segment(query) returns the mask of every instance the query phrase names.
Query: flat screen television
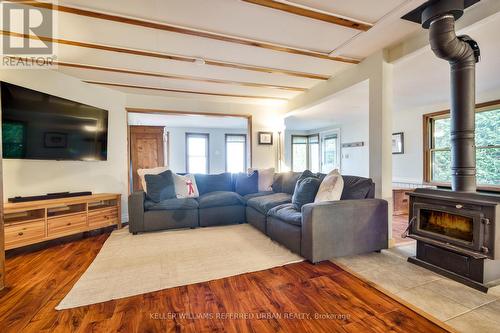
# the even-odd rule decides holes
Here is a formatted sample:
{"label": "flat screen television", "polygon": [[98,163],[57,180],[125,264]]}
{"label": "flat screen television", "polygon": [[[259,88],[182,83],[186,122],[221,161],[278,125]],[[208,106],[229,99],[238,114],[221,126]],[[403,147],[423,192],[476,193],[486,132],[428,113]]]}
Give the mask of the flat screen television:
{"label": "flat screen television", "polygon": [[1,82],[2,132],[2,138],[3,158],[10,159],[65,160],[96,161],[107,160],[108,111],[4,82]]}

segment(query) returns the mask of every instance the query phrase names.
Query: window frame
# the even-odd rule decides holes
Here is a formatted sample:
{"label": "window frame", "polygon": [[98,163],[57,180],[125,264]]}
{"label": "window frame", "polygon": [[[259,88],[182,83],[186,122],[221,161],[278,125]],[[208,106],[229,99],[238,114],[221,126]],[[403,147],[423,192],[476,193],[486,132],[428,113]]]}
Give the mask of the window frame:
{"label": "window frame", "polygon": [[[452,150],[447,148],[433,148],[434,143],[433,140],[433,121],[439,119],[450,118],[450,110],[443,110],[423,115],[423,180],[425,184],[427,184],[442,187],[451,187],[451,183],[447,182],[437,182],[432,180],[432,153],[436,151],[447,151]],[[475,113],[476,113],[500,109],[500,100],[496,100],[484,103],[476,104],[475,109]],[[500,192],[500,185],[478,185],[477,189],[487,191]],[[475,148],[500,148],[498,145],[490,145],[488,146],[481,146]]]}
{"label": "window frame", "polygon": [[210,137],[209,133],[187,132],[185,134],[185,149],[186,173],[190,174],[189,169],[189,146],[188,142],[190,137],[206,138],[206,174],[210,173]]}
{"label": "window frame", "polygon": [[242,172],[246,172],[248,165],[248,155],[247,157],[248,152],[248,148],[247,146],[248,142],[247,138],[247,134],[227,133],[225,135],[225,143],[224,147],[225,151],[225,171],[228,172],[228,162],[227,149],[228,137],[235,136],[240,137],[244,137],[244,171]]}
{"label": "window frame", "polygon": [[292,171],[294,170],[293,166],[294,158],[293,150],[294,140],[295,137],[304,138],[306,139],[306,169],[310,170],[311,166],[310,151],[310,138],[315,137],[319,138],[318,139],[318,143],[319,147],[318,152],[319,166],[321,170],[321,145],[320,136],[319,132],[314,134],[307,134],[303,135],[295,134],[291,135],[291,139],[290,143],[291,149],[291,156],[290,167]]}

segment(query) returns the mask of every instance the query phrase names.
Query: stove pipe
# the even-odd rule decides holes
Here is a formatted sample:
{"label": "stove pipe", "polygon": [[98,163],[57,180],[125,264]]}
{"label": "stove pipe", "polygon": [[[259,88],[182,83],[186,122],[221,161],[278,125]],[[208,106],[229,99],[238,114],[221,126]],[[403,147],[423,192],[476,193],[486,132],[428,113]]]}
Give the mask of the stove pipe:
{"label": "stove pipe", "polygon": [[422,26],[429,29],[429,39],[431,47],[436,56],[449,62],[451,69],[451,154],[452,190],[460,192],[476,192],[476,165],[475,142],[475,64],[479,61],[480,53],[477,43],[468,36],[457,36],[455,32],[455,20],[462,15],[464,7],[463,1],[451,0],[440,0],[436,1],[429,1],[428,6],[422,11]]}

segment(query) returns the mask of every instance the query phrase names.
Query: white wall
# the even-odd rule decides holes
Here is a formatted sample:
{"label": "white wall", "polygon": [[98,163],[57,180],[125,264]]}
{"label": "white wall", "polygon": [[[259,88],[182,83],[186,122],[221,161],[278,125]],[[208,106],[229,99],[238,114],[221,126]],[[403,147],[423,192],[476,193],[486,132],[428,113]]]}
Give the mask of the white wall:
{"label": "white wall", "polygon": [[226,163],[225,156],[225,134],[247,134],[246,129],[232,129],[210,128],[190,128],[166,127],[166,130],[169,134],[169,144],[168,144],[170,152],[169,157],[169,168],[176,172],[186,172],[186,133],[205,133],[209,134],[209,164],[210,168],[209,173],[221,173],[225,172]]}
{"label": "white wall", "polygon": [[256,105],[203,101],[184,98],[171,98],[127,94],[106,88],[84,83],[78,79],[58,72],[47,70],[0,70],[0,80],[64,98],[105,109],[109,111],[108,160],[97,162],[62,161],[10,160],[3,160],[4,197],[36,195],[52,192],[71,191],[113,192],[122,194],[122,214],[124,222],[128,220],[127,207],[128,185],[127,146],[127,127],[126,107],[147,108],[215,113],[225,113],[251,115],[253,119],[253,167],[275,166],[277,159],[274,146],[257,145],[257,131],[276,131],[282,128],[282,120],[283,108],[276,105]]}
{"label": "white wall", "polygon": [[347,121],[340,126],[341,132],[341,144],[356,142],[364,142],[364,146],[360,147],[341,148],[342,159],[341,164],[342,174],[369,177],[369,137],[368,120],[357,120],[353,119],[352,121]]}
{"label": "white wall", "polygon": [[138,108],[183,111],[190,111],[217,114],[251,115],[253,124],[252,133],[253,148],[252,153],[252,167],[259,168],[275,167],[277,163],[276,144],[272,145],[258,145],[258,131],[271,131],[275,132],[275,144],[277,140],[277,131],[283,129],[283,122],[284,106],[276,105],[243,104],[239,103],[224,103],[212,101],[199,101],[192,99],[128,94],[126,103],[127,107]]}
{"label": "white wall", "polygon": [[[285,135],[285,140],[284,159],[287,166],[291,167],[291,135],[308,135],[312,134],[323,133],[334,130],[340,130],[341,166],[341,173],[345,175],[355,175],[365,177],[369,177],[368,125],[368,119],[346,119],[339,125],[305,131],[291,130],[286,130]],[[364,141],[364,147],[343,148],[341,144]]]}
{"label": "white wall", "polygon": [[109,110],[108,147],[108,160],[96,162],[66,161],[15,160],[3,159],[4,200],[10,197],[17,196],[39,195],[50,192],[73,191],[82,191],[122,193],[123,212],[124,220],[127,219],[126,203],[127,195],[127,150],[125,100],[124,94],[105,88],[83,83],[78,79],[56,72],[48,70],[18,70],[9,69],[0,71],[0,80],[71,100]]}

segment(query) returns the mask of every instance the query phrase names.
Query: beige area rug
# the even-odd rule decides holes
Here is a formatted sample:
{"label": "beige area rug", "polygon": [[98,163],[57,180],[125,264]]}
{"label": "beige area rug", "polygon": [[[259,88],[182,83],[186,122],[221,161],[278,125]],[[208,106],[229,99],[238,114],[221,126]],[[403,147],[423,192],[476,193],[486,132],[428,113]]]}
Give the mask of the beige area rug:
{"label": "beige area rug", "polygon": [[175,230],[135,235],[130,234],[127,228],[113,231],[90,266],[56,308],[60,310],[98,303],[173,287],[207,281],[270,268],[301,261],[304,259],[276,243],[248,224],[181,230]]}

